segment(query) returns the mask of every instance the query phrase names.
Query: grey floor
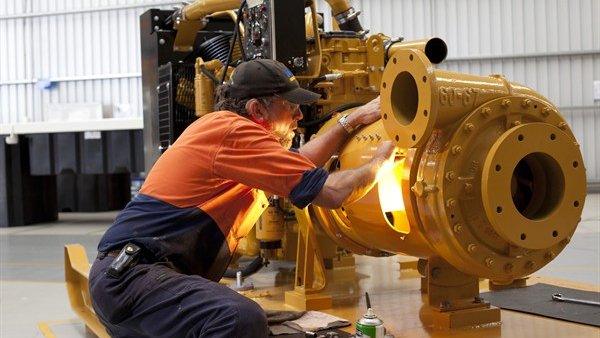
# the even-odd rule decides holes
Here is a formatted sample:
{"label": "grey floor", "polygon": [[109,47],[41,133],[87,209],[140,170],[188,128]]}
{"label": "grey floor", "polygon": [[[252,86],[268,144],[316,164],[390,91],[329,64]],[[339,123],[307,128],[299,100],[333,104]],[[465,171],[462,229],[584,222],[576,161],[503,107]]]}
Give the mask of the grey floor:
{"label": "grey floor", "polygon": [[[84,329],[70,309],[64,283],[63,258],[63,245],[70,243],[80,243],[86,247],[90,261],[95,253],[95,247],[102,234],[115,217],[116,212],[86,214],[69,213],[61,214],[59,222],[14,228],[0,228],[0,337],[43,337],[38,324],[47,324],[57,337],[85,337]],[[592,194],[587,197],[582,220],[570,244],[554,261],[535,274],[569,280],[600,286],[600,194]]]}

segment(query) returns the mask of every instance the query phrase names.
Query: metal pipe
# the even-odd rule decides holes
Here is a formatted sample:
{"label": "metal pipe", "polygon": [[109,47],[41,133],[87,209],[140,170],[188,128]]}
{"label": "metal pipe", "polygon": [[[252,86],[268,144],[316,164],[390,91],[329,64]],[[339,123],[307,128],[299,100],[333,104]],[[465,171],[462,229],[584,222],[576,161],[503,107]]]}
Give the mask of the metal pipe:
{"label": "metal pipe", "polygon": [[[298,75],[295,77],[299,80],[311,80],[318,77],[320,73],[321,69],[322,61],[322,52],[321,39],[317,38],[315,41],[315,49],[313,54],[309,55],[309,70],[313,69],[310,75]],[[314,33],[318,31],[317,11],[315,1],[313,1],[310,6],[311,10],[313,29]],[[314,67],[310,63],[311,58],[314,58]]]}
{"label": "metal pipe", "polygon": [[510,82],[500,75],[482,76],[460,73],[433,68],[429,59],[421,49],[401,48],[393,53],[383,74],[381,95],[382,109],[386,129],[390,135],[395,135],[398,139],[398,146],[409,148],[422,146],[430,137],[433,130],[449,125],[463,118],[472,109],[492,100],[503,97],[514,96],[542,101],[546,105],[556,109],[546,98],[529,88],[516,83]]}
{"label": "metal pipe", "polygon": [[326,1],[329,5],[330,6],[333,13],[335,15],[339,14],[349,9],[351,6],[348,0],[326,0]]}
{"label": "metal pipe", "polygon": [[406,49],[415,49],[420,50],[425,53],[429,60],[434,64],[438,64],[445,60],[447,53],[447,46],[443,39],[436,37],[418,40],[403,42],[392,42],[387,48],[386,58],[390,59],[392,55],[399,50]]}
{"label": "metal pipe", "polygon": [[183,7],[181,11],[183,20],[200,20],[210,14],[217,12],[225,11],[238,8],[242,2],[239,0],[198,0],[184,7]]}
{"label": "metal pipe", "polygon": [[350,4],[348,0],[326,0],[332,10],[333,15],[339,26],[341,30],[346,30],[358,32],[364,32],[363,28],[358,19],[360,12],[355,10]]}

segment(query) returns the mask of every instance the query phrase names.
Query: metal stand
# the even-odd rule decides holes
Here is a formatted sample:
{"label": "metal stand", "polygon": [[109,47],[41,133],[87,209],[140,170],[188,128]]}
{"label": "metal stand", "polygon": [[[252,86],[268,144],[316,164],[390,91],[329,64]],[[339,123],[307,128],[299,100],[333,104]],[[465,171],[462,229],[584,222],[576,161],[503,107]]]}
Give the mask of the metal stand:
{"label": "metal stand", "polygon": [[306,208],[301,210],[295,209],[298,225],[298,245],[294,286],[294,290],[285,292],[285,303],[302,310],[315,310],[332,308],[332,296],[323,292],[326,284],[325,269],[322,255],[316,237],[314,226],[311,220],[308,209]]}
{"label": "metal stand", "polygon": [[419,271],[424,275],[422,283],[425,288],[426,298],[426,303],[421,312],[421,319],[426,323],[438,328],[455,328],[469,326],[475,326],[496,323],[500,323],[500,309],[492,306],[479,296],[479,287],[478,278],[462,273],[441,258],[435,256],[421,262]]}

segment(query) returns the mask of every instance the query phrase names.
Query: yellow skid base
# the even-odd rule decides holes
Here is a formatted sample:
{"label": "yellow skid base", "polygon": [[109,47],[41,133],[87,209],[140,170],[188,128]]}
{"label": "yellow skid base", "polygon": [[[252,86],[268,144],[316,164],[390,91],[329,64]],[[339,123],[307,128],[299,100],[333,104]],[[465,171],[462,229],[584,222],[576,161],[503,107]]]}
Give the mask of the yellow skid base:
{"label": "yellow skid base", "polygon": [[65,246],[64,251],[65,279],[70,303],[73,310],[86,325],[86,330],[94,334],[100,338],[111,338],[104,327],[99,321],[95,314],[91,304],[91,298],[89,292],[89,275],[90,265],[84,247],[79,244],[70,244]]}

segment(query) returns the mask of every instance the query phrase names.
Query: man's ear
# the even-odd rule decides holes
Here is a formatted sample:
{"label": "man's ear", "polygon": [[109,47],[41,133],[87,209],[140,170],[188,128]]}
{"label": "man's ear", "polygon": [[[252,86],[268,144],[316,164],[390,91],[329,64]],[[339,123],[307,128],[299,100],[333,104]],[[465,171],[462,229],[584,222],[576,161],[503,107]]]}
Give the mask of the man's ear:
{"label": "man's ear", "polygon": [[252,99],[248,100],[245,106],[246,110],[249,114],[252,117],[257,121],[264,121],[267,119],[266,112],[262,104],[256,99]]}

